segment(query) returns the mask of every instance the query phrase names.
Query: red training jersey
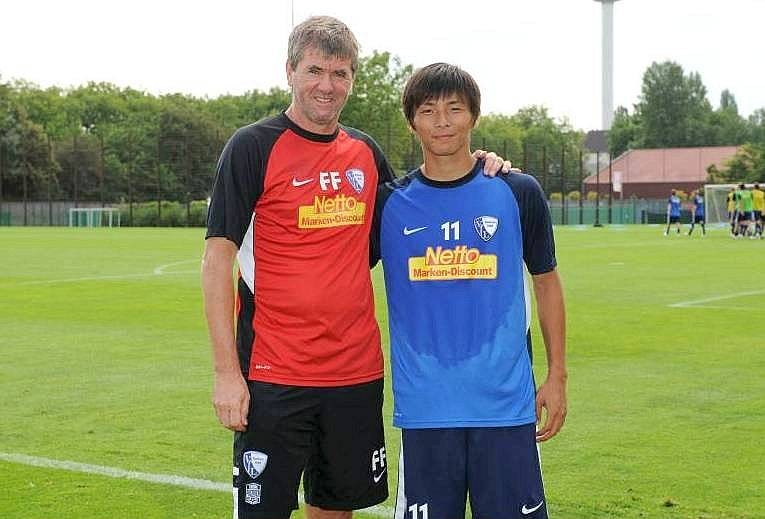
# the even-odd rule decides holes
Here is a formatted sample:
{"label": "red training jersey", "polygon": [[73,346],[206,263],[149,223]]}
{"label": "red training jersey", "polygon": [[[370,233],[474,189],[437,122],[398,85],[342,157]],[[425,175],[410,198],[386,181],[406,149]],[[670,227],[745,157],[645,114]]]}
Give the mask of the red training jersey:
{"label": "red training jersey", "polygon": [[239,268],[237,345],[243,373],[251,380],[302,386],[341,386],[367,382],[384,376],[379,330],[374,315],[374,302],[369,270],[369,238],[378,183],[392,180],[392,171],[376,143],[362,132],[342,126],[332,135],[315,134],[299,128],[284,113],[237,130],[228,142],[220,158],[209,211],[207,237],[225,237],[237,244]]}

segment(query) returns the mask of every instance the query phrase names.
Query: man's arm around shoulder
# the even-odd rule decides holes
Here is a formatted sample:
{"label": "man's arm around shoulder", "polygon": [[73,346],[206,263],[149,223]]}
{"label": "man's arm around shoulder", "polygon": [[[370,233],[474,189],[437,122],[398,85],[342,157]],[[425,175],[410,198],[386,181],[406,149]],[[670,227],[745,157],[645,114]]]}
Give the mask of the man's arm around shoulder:
{"label": "man's arm around shoulder", "polygon": [[249,405],[249,392],[241,371],[237,353],[234,326],[234,296],[233,265],[238,247],[230,240],[220,237],[211,237],[206,240],[202,266],[202,283],[206,316],[213,354],[214,374],[214,386],[213,403],[217,417],[223,426],[231,430],[242,431],[246,430]]}
{"label": "man's arm around shoulder", "polygon": [[[541,424],[537,432],[537,441],[545,441],[556,435],[564,424],[567,411],[566,389],[567,375],[565,356],[565,310],[562,286],[557,270],[532,276],[540,325],[545,344],[548,368],[547,377],[537,392],[536,403],[537,422]],[[546,416],[542,422],[542,408],[546,409]]]}

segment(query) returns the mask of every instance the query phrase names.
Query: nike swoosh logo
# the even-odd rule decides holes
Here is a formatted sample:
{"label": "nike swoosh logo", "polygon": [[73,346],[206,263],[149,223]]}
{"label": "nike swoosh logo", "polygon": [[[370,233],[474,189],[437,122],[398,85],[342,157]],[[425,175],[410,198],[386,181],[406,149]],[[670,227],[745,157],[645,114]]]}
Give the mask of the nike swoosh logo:
{"label": "nike swoosh logo", "polygon": [[293,177],[292,181],[292,185],[295,187],[299,187],[314,181],[314,179],[298,180],[297,178]]}
{"label": "nike swoosh logo", "polygon": [[544,501],[541,501],[539,504],[532,508],[527,508],[525,504],[523,506],[521,510],[522,514],[525,515],[531,514],[537,510],[543,505]]}
{"label": "nike swoosh logo", "polygon": [[387,466],[379,475],[374,475],[373,473],[373,477],[374,483],[378,483],[382,478],[385,474],[387,470]]}
{"label": "nike swoosh logo", "polygon": [[422,226],[424,227],[419,227],[411,229],[408,229],[406,226],[403,230],[403,235],[408,236],[417,232],[427,229],[427,226]]}

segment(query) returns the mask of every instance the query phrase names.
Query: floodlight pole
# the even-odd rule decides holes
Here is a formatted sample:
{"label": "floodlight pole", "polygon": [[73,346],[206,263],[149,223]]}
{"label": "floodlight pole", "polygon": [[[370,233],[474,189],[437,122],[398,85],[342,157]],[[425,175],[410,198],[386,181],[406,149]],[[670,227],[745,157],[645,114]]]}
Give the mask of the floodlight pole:
{"label": "floodlight pole", "polygon": [[594,0],[602,4],[602,130],[609,130],[613,121],[613,5],[616,0]]}
{"label": "floodlight pole", "polygon": [[602,227],[599,217],[599,204],[600,192],[599,194],[600,186],[600,152],[596,152],[596,193],[595,216],[594,227]]}
{"label": "floodlight pole", "polygon": [[612,205],[613,189],[612,166],[612,156],[609,151],[609,184],[608,207],[608,223],[612,225]]}

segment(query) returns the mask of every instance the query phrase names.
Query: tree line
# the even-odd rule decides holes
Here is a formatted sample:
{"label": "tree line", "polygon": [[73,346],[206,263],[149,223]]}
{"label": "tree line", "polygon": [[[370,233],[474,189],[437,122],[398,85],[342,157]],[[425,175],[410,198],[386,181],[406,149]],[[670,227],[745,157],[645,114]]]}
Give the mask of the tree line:
{"label": "tree line", "polygon": [[740,115],[735,97],[728,88],[722,91],[718,108],[714,109],[708,99],[707,90],[699,74],[695,72],[686,73],[680,64],[669,61],[659,63],[655,62],[644,72],[640,98],[631,111],[624,107],[617,108],[609,137],[609,145],[615,157],[629,149],[676,147],[719,146],[741,146],[735,156],[722,168],[708,168],[709,181],[720,183],[765,181],[765,108],[756,109],[747,119]]}
{"label": "tree line", "polygon": [[[22,80],[0,82],[0,200],[68,200],[110,203],[166,200],[180,202],[205,199],[209,193],[218,156],[227,139],[237,128],[282,111],[290,104],[290,92],[280,88],[205,99],[181,94],[155,95],[128,87],[94,82],[71,88],[43,88]],[[717,145],[743,145],[734,160],[721,171],[710,171],[716,181],[765,180],[765,109],[758,110],[747,119],[739,115],[734,95],[725,90],[718,109],[712,109],[699,74],[686,74],[678,64],[669,62],[652,64],[644,73],[641,97],[632,111],[619,107],[608,141],[614,157],[630,148]],[[498,152],[541,179],[547,191],[564,193],[580,190],[583,132],[573,128],[567,120],[554,119],[543,106],[528,106],[512,114],[484,114],[473,133],[473,146]],[[420,149],[400,110],[401,89],[413,68],[385,51],[362,57],[355,78],[354,92],[341,116],[341,123],[361,129],[376,139],[399,174],[418,165],[421,160]]]}
{"label": "tree line", "polygon": [[[218,157],[226,141],[236,129],[284,110],[290,103],[290,92],[279,87],[265,92],[254,90],[241,95],[224,95],[211,99],[179,94],[157,96],[131,88],[123,88],[107,83],[90,83],[72,88],[51,87],[45,89],[27,82],[17,80],[0,84],[0,197],[7,199],[96,201],[113,202],[156,200],[185,201],[203,199],[209,194]],[[402,172],[418,165],[421,159],[419,146],[408,128],[400,107],[401,90],[412,69],[385,51],[361,58],[355,78],[354,91],[342,114],[341,123],[366,131],[379,143],[396,170]],[[535,166],[542,147],[558,150],[566,148],[573,156],[579,149],[583,133],[574,131],[568,122],[554,120],[544,107],[528,107],[511,116],[492,114],[484,116],[474,133],[474,143],[518,160],[526,153],[529,163]],[[570,175],[575,176],[575,168],[570,166]]]}

